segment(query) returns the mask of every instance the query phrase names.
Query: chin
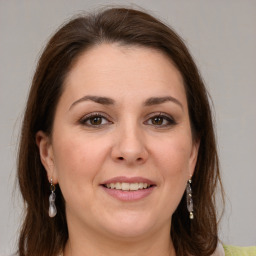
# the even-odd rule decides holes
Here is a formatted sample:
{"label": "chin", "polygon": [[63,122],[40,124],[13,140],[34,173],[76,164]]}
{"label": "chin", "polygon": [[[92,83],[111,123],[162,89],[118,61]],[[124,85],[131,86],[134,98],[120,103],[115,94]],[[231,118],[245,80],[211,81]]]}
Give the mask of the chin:
{"label": "chin", "polygon": [[139,238],[144,236],[149,233],[150,229],[146,227],[136,227],[136,229],[133,225],[133,227],[129,226],[130,227],[123,226],[118,228],[110,230],[109,230],[113,237],[117,237],[118,240],[122,240],[123,239],[126,241],[133,241],[133,240],[137,241],[138,239]]}
{"label": "chin", "polygon": [[146,234],[153,230],[154,223],[156,223],[156,221],[152,220],[153,219],[148,216],[139,216],[136,214],[128,214],[130,215],[125,215],[117,217],[112,217],[111,221],[107,222],[108,221],[104,222],[111,224],[107,227],[105,227],[108,231],[109,235],[110,233],[114,236],[116,236],[121,239],[123,238],[128,239],[130,238],[131,240],[134,238],[142,237]]}

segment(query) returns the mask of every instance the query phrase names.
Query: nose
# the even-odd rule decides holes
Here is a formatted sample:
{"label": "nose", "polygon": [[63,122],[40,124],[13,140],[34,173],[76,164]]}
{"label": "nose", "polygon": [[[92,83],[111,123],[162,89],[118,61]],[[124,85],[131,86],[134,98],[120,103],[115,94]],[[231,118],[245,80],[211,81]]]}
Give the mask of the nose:
{"label": "nose", "polygon": [[148,152],[146,146],[146,142],[142,132],[138,128],[129,126],[131,127],[121,128],[120,126],[120,131],[116,134],[115,135],[115,145],[113,146],[111,154],[112,158],[115,162],[124,163],[128,165],[132,165],[141,164],[145,163],[148,158]]}

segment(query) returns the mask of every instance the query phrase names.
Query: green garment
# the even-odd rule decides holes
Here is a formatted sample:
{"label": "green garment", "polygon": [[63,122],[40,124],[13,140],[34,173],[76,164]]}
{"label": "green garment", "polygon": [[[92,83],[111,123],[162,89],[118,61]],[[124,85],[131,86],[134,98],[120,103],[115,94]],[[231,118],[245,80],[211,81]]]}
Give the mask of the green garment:
{"label": "green garment", "polygon": [[256,256],[256,246],[244,247],[231,246],[223,245],[224,250],[225,252],[225,256]]}

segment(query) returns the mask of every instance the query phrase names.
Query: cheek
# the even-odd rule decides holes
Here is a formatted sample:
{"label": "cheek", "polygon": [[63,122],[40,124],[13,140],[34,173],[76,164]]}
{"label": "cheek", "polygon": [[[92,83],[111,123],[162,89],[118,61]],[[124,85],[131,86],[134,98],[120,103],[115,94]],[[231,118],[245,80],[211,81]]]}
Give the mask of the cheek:
{"label": "cheek", "polygon": [[71,191],[75,191],[79,190],[79,193],[86,190],[94,184],[95,178],[100,170],[100,167],[105,156],[105,152],[103,146],[98,145],[97,141],[91,142],[87,139],[85,139],[78,133],[72,137],[61,135],[63,136],[56,136],[54,151],[55,169],[57,173],[58,181],[62,189],[64,194],[67,189]]}
{"label": "cheek", "polygon": [[159,147],[155,148],[155,152],[156,162],[157,163],[159,172],[161,172],[161,175],[163,187],[163,191],[161,199],[161,203],[165,205],[169,205],[166,210],[169,213],[173,213],[178,205],[185,190],[186,185],[189,177],[189,164],[191,149],[192,146],[190,137],[186,136],[176,136],[162,142]]}
{"label": "cheek", "polygon": [[189,163],[191,151],[191,144],[190,140],[185,137],[182,138],[176,137],[175,138],[167,139],[161,143],[160,142],[159,146],[154,148],[155,153],[154,154],[156,157],[157,163],[163,168],[160,168],[164,171],[164,175],[176,177],[174,176],[182,176],[182,174],[187,174],[187,173],[189,169]]}
{"label": "cheek", "polygon": [[163,177],[165,186],[166,184],[166,189],[170,191],[168,192],[173,195],[174,199],[176,198],[179,202],[179,197],[181,197],[184,191],[187,180],[189,176],[188,173],[189,173],[188,154],[186,149],[179,146],[177,147],[173,148],[165,153],[165,155],[163,158],[162,163],[163,169],[162,167],[163,173],[162,172]]}

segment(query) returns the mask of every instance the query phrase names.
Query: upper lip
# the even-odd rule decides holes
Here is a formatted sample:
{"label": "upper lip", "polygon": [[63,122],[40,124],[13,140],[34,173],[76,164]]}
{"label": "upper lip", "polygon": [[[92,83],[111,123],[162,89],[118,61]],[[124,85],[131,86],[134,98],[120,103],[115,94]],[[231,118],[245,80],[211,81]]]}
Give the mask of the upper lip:
{"label": "upper lip", "polygon": [[101,183],[101,185],[103,185],[113,183],[119,183],[117,182],[124,183],[147,183],[149,185],[156,185],[156,183],[149,179],[142,177],[131,177],[121,176],[117,176],[119,177],[115,177],[107,180]]}

